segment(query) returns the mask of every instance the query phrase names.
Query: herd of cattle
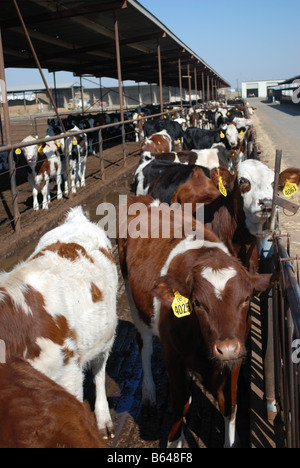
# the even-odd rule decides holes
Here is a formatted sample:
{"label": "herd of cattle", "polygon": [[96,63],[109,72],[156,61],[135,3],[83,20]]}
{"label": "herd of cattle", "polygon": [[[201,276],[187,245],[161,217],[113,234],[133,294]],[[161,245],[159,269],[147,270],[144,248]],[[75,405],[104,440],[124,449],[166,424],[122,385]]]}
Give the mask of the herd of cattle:
{"label": "herd of cattle", "polygon": [[[245,135],[250,124],[240,109],[223,110],[219,107],[207,115],[206,110],[190,111],[187,116],[144,121],[140,112],[136,117],[136,122],[142,124],[143,136],[141,157],[135,171],[134,194],[119,208],[118,243],[119,262],[137,334],[143,364],[142,403],[148,409],[156,406],[156,392],[151,370],[152,341],[153,335],[159,336],[169,380],[172,420],[167,446],[181,448],[184,442],[183,420],[191,404],[187,369],[200,374],[204,387],[216,397],[225,422],[225,447],[238,446],[235,424],[238,376],[246,351],[246,341],[251,323],[249,310],[251,298],[271,285],[274,275],[259,274],[256,236],[269,216],[273,194],[274,172],[259,161],[245,158]],[[7,363],[0,366],[0,446],[23,447],[105,447],[102,436],[113,436],[114,432],[105,390],[105,368],[116,334],[118,277],[111,243],[102,228],[88,220],[81,207],[76,207],[68,213],[65,223],[44,235],[29,259],[18,265],[10,272],[0,272],[0,341],[5,342]],[[88,365],[92,367],[96,390],[95,413],[97,428],[90,412],[82,404],[84,371]],[[41,155],[59,154],[64,141],[37,148],[29,161],[31,178],[41,174],[37,169]],[[287,181],[300,185],[300,169],[289,168],[280,174],[278,187],[283,188]],[[159,221],[154,233],[150,228],[147,236],[130,236],[130,226],[150,226],[154,214]],[[191,204],[193,215],[200,204],[204,205],[204,229],[195,216],[187,219],[184,205]],[[84,134],[82,142],[70,138],[70,152],[75,146],[89,147]],[[72,190],[76,190],[77,174],[81,184],[83,171],[75,166]],[[170,222],[170,236],[162,236],[164,219]],[[183,144],[183,151],[173,151],[178,139]],[[187,235],[185,227],[188,222],[191,226],[191,233]],[[45,190],[44,209],[48,200]]]}

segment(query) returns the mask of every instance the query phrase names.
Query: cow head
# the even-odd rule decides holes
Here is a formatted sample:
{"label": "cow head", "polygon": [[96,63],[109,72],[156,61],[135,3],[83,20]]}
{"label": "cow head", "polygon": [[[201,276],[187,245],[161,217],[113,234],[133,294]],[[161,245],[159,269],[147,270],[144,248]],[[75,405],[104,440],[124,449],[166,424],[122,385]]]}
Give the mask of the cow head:
{"label": "cow head", "polygon": [[[270,217],[272,205],[274,180],[275,178],[274,171],[270,169],[265,165],[259,161],[255,160],[246,160],[239,164],[237,172],[237,184],[243,200],[243,208],[246,219],[246,226],[251,234],[256,235],[260,230],[266,219]],[[282,188],[287,179],[292,183],[300,184],[300,169],[290,169],[282,172],[279,179],[281,183]]]}
{"label": "cow head", "polygon": [[229,123],[224,125],[224,126],[220,128],[220,133],[221,141],[223,142],[226,137],[226,139],[230,148],[235,148],[238,144],[238,140],[239,134],[237,130],[236,125],[233,123]]}
{"label": "cow head", "polygon": [[[249,308],[251,299],[256,292],[266,289],[272,280],[271,275],[250,274],[241,264],[239,260],[229,255],[222,249],[210,246],[206,248],[204,243],[204,248],[191,250],[175,257],[170,264],[166,275],[156,280],[152,292],[168,310],[167,317],[172,317],[172,321],[169,325],[172,332],[172,339],[179,342],[175,344],[181,347],[179,343],[182,336],[182,331],[186,326],[185,335],[188,341],[182,344],[182,349],[190,348],[191,341],[194,351],[200,356],[204,349],[206,357],[219,367],[232,366],[239,363],[246,353],[245,342],[250,326]],[[178,294],[189,301],[190,313],[178,319],[173,312],[174,298]]]}
{"label": "cow head", "polygon": [[[25,147],[21,150],[22,149],[18,148],[15,150],[15,154],[17,157],[21,155],[22,152],[24,155],[28,164],[31,165],[35,164],[38,156],[38,146],[37,144],[33,144],[33,145]],[[34,143],[35,138],[32,136],[28,136],[21,142],[24,143],[28,143],[32,141]]]}

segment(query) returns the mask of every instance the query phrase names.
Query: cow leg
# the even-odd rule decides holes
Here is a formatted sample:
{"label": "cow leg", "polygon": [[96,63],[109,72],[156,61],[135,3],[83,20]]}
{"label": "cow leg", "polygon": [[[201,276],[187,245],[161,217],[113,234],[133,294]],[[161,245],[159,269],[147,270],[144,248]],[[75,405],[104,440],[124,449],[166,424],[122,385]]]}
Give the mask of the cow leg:
{"label": "cow leg", "polygon": [[61,187],[62,181],[61,173],[58,173],[56,178],[57,186],[57,199],[59,200],[63,198],[62,189]]}
{"label": "cow leg", "polygon": [[33,210],[39,210],[38,195],[38,190],[35,186],[32,191],[33,197]]}
{"label": "cow leg", "polygon": [[107,360],[109,356],[109,350],[107,350],[92,362],[92,370],[94,375],[96,390],[95,413],[99,429],[104,438],[114,437],[114,426],[111,417],[106,394],[105,384],[106,370],[106,366]]}
{"label": "cow leg", "polygon": [[147,412],[156,406],[156,391],[151,368],[151,358],[153,350],[153,335],[151,330],[139,317],[139,313],[136,307],[128,281],[125,279],[125,287],[129,303],[132,318],[138,333],[137,338],[142,360],[143,373],[142,384],[142,402],[143,410]]}
{"label": "cow leg", "polygon": [[43,186],[41,191],[43,196],[42,209],[48,209],[49,207],[48,205],[50,200],[49,187],[49,180],[50,179],[46,178]]}
{"label": "cow leg", "polygon": [[225,437],[224,448],[233,448],[239,446],[239,439],[236,430],[237,397],[237,392],[238,388],[237,384],[241,365],[240,363],[232,369],[231,373],[228,377],[227,385],[218,392],[218,399],[219,409],[222,414],[224,418],[225,428]]}
{"label": "cow leg", "polygon": [[164,354],[167,372],[168,373],[170,388],[170,392],[172,411],[172,426],[168,436],[167,448],[182,448],[184,442],[183,423],[183,419],[187,413],[190,406],[191,401],[189,389],[188,387],[187,372],[186,368],[184,364],[173,348],[169,348],[168,355]]}

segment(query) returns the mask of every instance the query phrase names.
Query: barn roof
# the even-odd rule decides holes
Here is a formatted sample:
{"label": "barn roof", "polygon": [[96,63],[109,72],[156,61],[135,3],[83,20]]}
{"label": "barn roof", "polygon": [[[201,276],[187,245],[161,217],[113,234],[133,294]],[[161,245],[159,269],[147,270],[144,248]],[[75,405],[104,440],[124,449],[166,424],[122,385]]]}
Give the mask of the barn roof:
{"label": "barn roof", "polygon": [[[200,78],[202,73],[218,81],[220,87],[231,86],[218,73],[188,47],[163,24],[136,0],[18,0],[18,5],[42,68],[52,71],[69,71],[77,75],[89,74],[96,77],[117,78],[115,35],[115,12],[118,18],[122,75],[122,80],[133,80],[137,82],[158,83],[157,45],[160,40],[163,84],[169,86],[178,86],[178,60],[180,56],[182,67],[186,67],[189,61],[193,73],[195,67]],[[38,68],[32,55],[13,2],[9,0],[1,0],[0,24],[3,44],[5,67],[20,68]]]}

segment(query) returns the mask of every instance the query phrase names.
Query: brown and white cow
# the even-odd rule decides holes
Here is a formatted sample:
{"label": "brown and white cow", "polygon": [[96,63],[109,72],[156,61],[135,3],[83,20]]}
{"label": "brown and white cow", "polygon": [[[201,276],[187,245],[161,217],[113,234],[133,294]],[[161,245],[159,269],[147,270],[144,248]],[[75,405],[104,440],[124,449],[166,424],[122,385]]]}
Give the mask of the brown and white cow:
{"label": "brown and white cow", "polygon": [[65,223],[45,234],[40,240],[33,254],[24,262],[17,265],[11,272],[0,272],[0,338],[5,344],[7,357],[23,357],[35,368],[62,386],[79,400],[83,401],[83,389],[84,369],[91,364],[95,379],[96,392],[95,413],[99,429],[105,435],[113,433],[113,425],[110,414],[105,391],[105,370],[108,357],[114,341],[117,322],[116,307],[116,298],[118,281],[116,264],[111,254],[111,244],[103,229],[90,222],[84,214],[81,207],[76,207],[69,212]]}
{"label": "brown and white cow", "polygon": [[170,136],[167,132],[166,130],[163,130],[150,136],[145,139],[142,143],[142,152],[147,151],[153,152],[156,153],[168,152],[172,151],[172,140]]}
{"label": "brown and white cow", "polygon": [[[143,404],[152,406],[156,404],[156,394],[151,369],[152,339],[153,334],[159,336],[169,379],[173,420],[168,439],[168,447],[182,447],[184,437],[182,427],[184,417],[190,405],[190,396],[187,379],[187,368],[201,374],[204,386],[218,399],[220,410],[225,419],[225,446],[235,446],[235,429],[237,382],[241,365],[246,353],[245,342],[250,326],[249,304],[255,292],[267,288],[270,283],[271,275],[251,275],[241,264],[239,260],[229,254],[227,249],[214,234],[205,229],[203,237],[191,234],[186,236],[183,229],[179,236],[175,235],[177,223],[183,218],[183,211],[178,208],[170,213],[170,208],[147,196],[134,197],[128,201],[127,212],[134,212],[134,203],[147,205],[147,210],[139,210],[138,221],[141,226],[149,226],[155,214],[162,213],[155,235],[147,236],[124,235],[123,228],[124,221],[120,223],[119,246],[120,263],[124,277],[133,319],[138,332],[143,366]],[[170,236],[163,237],[163,224],[167,218],[171,219],[172,228]],[[131,223],[137,224],[137,214],[127,215],[126,224],[129,235],[131,231]],[[124,216],[124,207],[120,206],[120,215]]]}
{"label": "brown and white cow", "polygon": [[[57,198],[58,200],[62,198],[62,192],[61,188],[62,178],[62,164],[57,144],[53,141],[40,145],[35,144],[34,137],[30,136],[24,139],[21,143],[27,143],[32,142],[32,145],[23,148],[23,153],[29,166],[28,171],[28,181],[31,187],[33,196],[33,210],[39,210],[38,195],[40,189],[43,197],[42,206],[43,209],[48,209],[50,201],[50,188],[49,190],[50,179],[55,178],[57,185]],[[14,151],[17,157],[21,154],[22,150],[18,148]]]}
{"label": "brown and white cow", "polygon": [[104,442],[98,430],[94,416],[88,408],[55,382],[36,370],[25,360],[21,358],[11,358],[4,364],[0,364],[0,417],[1,421],[0,428],[0,448],[105,448]]}

